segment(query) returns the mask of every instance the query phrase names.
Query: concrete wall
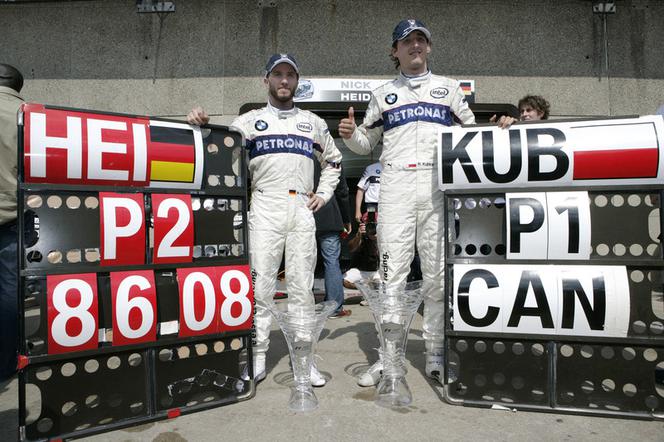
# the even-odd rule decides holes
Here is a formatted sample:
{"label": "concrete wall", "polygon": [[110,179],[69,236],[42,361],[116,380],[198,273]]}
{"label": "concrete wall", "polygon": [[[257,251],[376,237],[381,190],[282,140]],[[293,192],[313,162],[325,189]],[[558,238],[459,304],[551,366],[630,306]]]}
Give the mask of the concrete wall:
{"label": "concrete wall", "polygon": [[[288,51],[299,59],[304,77],[348,77],[389,78],[396,74],[388,57],[393,26],[402,18],[418,17],[434,32],[431,65],[434,72],[457,78],[476,79],[476,102],[515,102],[526,93],[542,94],[551,101],[553,116],[649,114],[664,102],[664,0],[617,0],[617,13],[607,17],[609,72],[605,72],[603,23],[601,17],[593,14],[591,0],[263,0],[175,0],[177,12],[161,15],[136,13],[135,0],[24,2],[0,3],[0,30],[4,33],[0,47],[0,61],[15,65],[26,75],[25,97],[32,101],[84,108],[164,116],[181,116],[197,103],[216,116],[212,121],[227,124],[242,104],[266,99],[261,80],[263,66],[270,53]],[[259,6],[276,2],[276,7]]]}

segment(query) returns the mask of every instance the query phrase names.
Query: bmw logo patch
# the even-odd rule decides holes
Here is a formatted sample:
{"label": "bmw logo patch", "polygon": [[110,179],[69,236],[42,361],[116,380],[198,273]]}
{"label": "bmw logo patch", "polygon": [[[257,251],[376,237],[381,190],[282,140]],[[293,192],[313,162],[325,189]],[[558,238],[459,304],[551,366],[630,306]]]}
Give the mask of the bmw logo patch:
{"label": "bmw logo patch", "polygon": [[442,87],[438,87],[438,88],[433,89],[429,92],[432,97],[437,99],[446,97],[450,91],[446,88]]}
{"label": "bmw logo patch", "polygon": [[257,120],[255,124],[255,128],[259,131],[263,131],[267,129],[268,127],[268,123],[263,120]]}
{"label": "bmw logo patch", "polygon": [[390,104],[394,104],[397,100],[397,95],[393,93],[389,93],[385,98],[386,103],[392,105]]}

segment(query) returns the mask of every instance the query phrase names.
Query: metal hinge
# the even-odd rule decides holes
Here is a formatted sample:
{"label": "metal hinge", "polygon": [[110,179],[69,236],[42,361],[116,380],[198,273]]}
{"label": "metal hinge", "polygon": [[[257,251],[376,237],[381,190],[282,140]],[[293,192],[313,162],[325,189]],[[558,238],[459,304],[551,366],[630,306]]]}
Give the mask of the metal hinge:
{"label": "metal hinge", "polygon": [[170,12],[175,12],[175,1],[165,1],[143,0],[136,0],[137,12],[140,13],[147,13]]}
{"label": "metal hinge", "polygon": [[272,8],[277,7],[277,0],[258,0],[257,5],[260,8]]}
{"label": "metal hinge", "polygon": [[594,1],[593,6],[593,13],[600,14],[612,14],[616,13],[616,8],[615,1],[603,1]]}

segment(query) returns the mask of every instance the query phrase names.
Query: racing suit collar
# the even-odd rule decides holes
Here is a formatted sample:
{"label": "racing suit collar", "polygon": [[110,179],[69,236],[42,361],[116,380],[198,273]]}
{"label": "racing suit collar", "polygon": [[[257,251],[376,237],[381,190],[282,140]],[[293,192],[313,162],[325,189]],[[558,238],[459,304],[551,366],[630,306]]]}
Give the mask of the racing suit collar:
{"label": "racing suit collar", "polygon": [[283,119],[296,115],[298,111],[297,107],[293,106],[293,108],[287,110],[283,110],[279,109],[272,105],[271,105],[268,100],[267,104],[267,108],[269,112],[276,116],[280,119]]}
{"label": "racing suit collar", "polygon": [[431,72],[432,71],[428,70],[424,73],[416,76],[409,76],[400,71],[399,77],[401,80],[403,82],[412,88],[416,88],[429,81],[431,77]]}

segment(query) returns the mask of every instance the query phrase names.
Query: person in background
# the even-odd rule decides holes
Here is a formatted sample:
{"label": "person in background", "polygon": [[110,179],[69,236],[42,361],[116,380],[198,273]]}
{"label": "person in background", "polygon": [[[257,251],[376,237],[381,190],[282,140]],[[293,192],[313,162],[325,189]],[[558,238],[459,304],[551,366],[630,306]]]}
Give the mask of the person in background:
{"label": "person in background", "polygon": [[15,375],[17,364],[18,334],[17,318],[18,314],[18,241],[17,206],[17,114],[21,105],[24,101],[20,94],[23,84],[23,76],[14,66],[0,63],[0,381],[4,381]]}
{"label": "person in background", "polygon": [[382,166],[380,162],[376,162],[366,167],[357,185],[357,189],[355,201],[355,220],[359,223],[361,222],[362,214],[362,202],[364,201],[366,207],[373,206],[374,210],[377,208],[380,189],[380,175],[382,170]]}
{"label": "person in background", "polygon": [[549,118],[550,110],[550,105],[548,101],[541,96],[535,95],[527,95],[518,101],[518,106],[520,117],[520,121],[527,121],[546,120]]}
{"label": "person in background", "polygon": [[377,240],[375,231],[367,233],[366,224],[368,216],[366,212],[360,222],[357,234],[348,242],[348,246],[351,257],[350,267],[344,275],[344,286],[350,289],[356,289],[355,283],[361,280],[379,280],[380,276],[378,272],[379,261]]}
{"label": "person in background", "polygon": [[[518,105],[520,121],[536,121],[549,119],[550,111],[550,105],[548,101],[541,96],[535,95],[527,95],[519,100]],[[494,124],[497,120],[497,115],[494,114],[488,121]]]}
{"label": "person in background", "polygon": [[[349,234],[352,230],[350,216],[349,191],[344,172],[341,167],[341,174],[332,199],[318,211],[314,215],[316,223],[316,237],[320,254],[323,260],[324,269],[325,301],[336,301],[337,309],[330,316],[331,320],[352,315],[352,310],[343,308],[344,296],[343,276],[340,267],[341,243],[341,233]],[[314,180],[317,185],[320,176],[320,168],[316,167]]]}

